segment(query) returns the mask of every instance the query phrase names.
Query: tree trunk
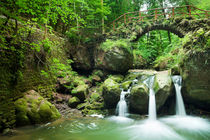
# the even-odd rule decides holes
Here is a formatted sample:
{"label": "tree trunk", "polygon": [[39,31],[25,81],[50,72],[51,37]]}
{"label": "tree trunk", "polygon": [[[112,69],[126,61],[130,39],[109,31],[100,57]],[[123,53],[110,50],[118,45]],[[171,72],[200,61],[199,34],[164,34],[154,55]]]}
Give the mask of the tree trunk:
{"label": "tree trunk", "polygon": [[14,33],[16,36],[18,29],[18,22],[16,18],[15,21],[15,33]]}
{"label": "tree trunk", "polygon": [[7,18],[6,23],[5,21],[4,26],[6,26],[10,19],[9,15],[8,18],[6,15]]}
{"label": "tree trunk", "polygon": [[[106,33],[105,32],[104,27],[104,16],[102,12],[102,34]],[[101,0],[101,5],[102,11],[103,13],[103,0]]]}
{"label": "tree trunk", "polygon": [[[171,38],[170,33],[171,32],[167,31],[168,33],[168,37],[170,45],[171,43]],[[164,1],[162,1],[161,3],[160,1],[161,8],[165,7],[164,6]],[[164,18],[166,18],[165,10],[163,8],[162,11],[164,15]]]}
{"label": "tree trunk", "polygon": [[168,36],[169,42],[171,45],[171,36],[169,31],[168,30]]}

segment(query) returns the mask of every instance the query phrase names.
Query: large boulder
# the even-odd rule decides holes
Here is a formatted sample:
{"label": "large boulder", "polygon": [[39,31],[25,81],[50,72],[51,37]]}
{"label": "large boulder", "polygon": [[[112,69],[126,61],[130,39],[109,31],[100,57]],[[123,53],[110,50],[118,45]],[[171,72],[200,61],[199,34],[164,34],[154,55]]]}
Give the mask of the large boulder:
{"label": "large boulder", "polygon": [[84,84],[80,84],[82,85],[79,85],[71,91],[72,96],[76,96],[78,98],[82,101],[84,101],[85,100],[87,95],[88,95],[88,85]]}
{"label": "large boulder", "polygon": [[172,94],[173,85],[170,73],[170,71],[166,71],[168,70],[164,71],[161,71],[157,73],[155,77],[154,88],[156,99],[156,106],[157,110],[164,105],[164,104],[168,98],[168,97],[173,95]]}
{"label": "large boulder", "polygon": [[102,86],[102,95],[104,99],[105,105],[105,107],[109,109],[114,108],[115,108],[120,98],[121,89],[120,88],[120,84],[115,81],[111,78],[107,78],[109,79],[106,79]]}
{"label": "large boulder", "polygon": [[185,60],[183,64],[180,69],[181,69],[181,75],[183,78],[183,82],[182,93],[184,97],[184,101],[187,103],[192,104],[200,108],[210,111],[210,107],[209,109],[210,103],[210,49],[209,49],[206,51],[202,52],[193,54],[193,53]]}
{"label": "large boulder", "polygon": [[95,51],[94,54],[95,68],[101,69],[113,72],[118,72],[123,73],[127,72],[131,67],[132,69],[133,60],[133,56],[132,52],[129,47],[130,47],[129,45],[125,46],[123,46],[123,44],[113,42],[109,44],[111,45],[110,47],[108,43],[105,42],[106,45],[108,45],[104,47],[103,45],[98,47]]}
{"label": "large boulder", "polygon": [[[170,71],[161,71],[159,72],[155,71],[141,70],[137,72],[135,72],[139,74],[135,74],[139,80],[137,84],[136,84],[132,87],[130,95],[128,97],[129,107],[131,111],[137,113],[144,114],[148,113],[149,97],[149,90],[147,86],[145,85],[143,81],[149,77],[153,75],[155,75],[154,84],[153,83],[153,88],[155,92],[156,100],[156,107],[158,111],[164,104],[168,98],[172,93],[173,84],[170,76]],[[130,77],[134,78],[133,75]]]}
{"label": "large boulder", "polygon": [[82,70],[91,70],[92,68],[92,63],[91,63],[93,59],[91,53],[90,48],[83,46],[77,46],[75,47],[71,47],[70,51],[69,51],[73,61],[74,61],[73,66],[74,68]]}
{"label": "large boulder", "polygon": [[148,109],[149,94],[149,90],[146,86],[145,84],[141,83],[138,84],[132,87],[130,95],[128,97],[129,107],[132,112],[143,114],[147,113]]}
{"label": "large boulder", "polygon": [[60,114],[54,105],[53,105],[41,96],[40,97],[39,93],[33,90],[29,90],[31,91],[25,92],[23,97],[15,101],[16,119],[17,124],[18,126],[23,125],[35,124],[39,123],[43,123],[57,119],[60,117]]}

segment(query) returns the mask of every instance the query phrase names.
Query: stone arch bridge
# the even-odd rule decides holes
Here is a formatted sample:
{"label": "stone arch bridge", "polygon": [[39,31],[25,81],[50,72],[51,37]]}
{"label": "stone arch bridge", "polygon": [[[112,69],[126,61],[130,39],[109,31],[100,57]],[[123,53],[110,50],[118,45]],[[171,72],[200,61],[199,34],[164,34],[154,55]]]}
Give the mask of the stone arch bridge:
{"label": "stone arch bridge", "polygon": [[109,39],[118,39],[123,38],[128,39],[133,42],[137,41],[139,38],[150,31],[155,30],[165,30],[171,32],[175,34],[181,38],[183,37],[189,32],[197,30],[198,28],[202,28],[206,29],[209,28],[210,24],[210,11],[203,10],[195,7],[193,6],[188,5],[186,6],[173,7],[159,8],[142,11],[132,12],[126,13],[122,15],[113,21],[112,24],[113,30],[106,34],[106,38]]}

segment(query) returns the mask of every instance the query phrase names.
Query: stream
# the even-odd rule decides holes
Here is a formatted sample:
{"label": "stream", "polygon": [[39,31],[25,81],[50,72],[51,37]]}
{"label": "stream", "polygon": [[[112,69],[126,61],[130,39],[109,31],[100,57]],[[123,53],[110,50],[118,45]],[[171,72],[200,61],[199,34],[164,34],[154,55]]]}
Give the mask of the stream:
{"label": "stream", "polygon": [[209,120],[203,119],[199,117],[185,116],[178,116],[173,116],[161,118],[156,120],[144,119],[143,120],[136,117],[133,121],[117,121],[117,119],[104,118],[90,117],[78,118],[64,119],[60,119],[54,122],[38,126],[29,126],[18,128],[16,130],[17,135],[11,136],[1,136],[0,139],[3,140],[210,140],[210,124]]}

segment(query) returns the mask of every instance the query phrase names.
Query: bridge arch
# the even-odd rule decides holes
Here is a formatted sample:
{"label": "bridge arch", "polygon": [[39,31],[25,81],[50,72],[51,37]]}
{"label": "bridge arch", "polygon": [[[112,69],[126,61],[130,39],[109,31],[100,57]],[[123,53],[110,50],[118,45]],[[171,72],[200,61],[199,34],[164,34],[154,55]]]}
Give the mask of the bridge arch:
{"label": "bridge arch", "polygon": [[[146,11],[140,11],[136,12],[126,13],[120,16],[120,17],[113,21],[113,30],[107,34],[107,38],[110,39],[116,39],[123,38],[128,39],[132,42],[136,41],[142,36],[150,31],[155,30],[165,30],[171,32],[175,34],[179,37],[181,38],[185,36],[188,32],[194,31],[200,28],[204,28],[204,29],[208,27],[210,23],[209,15],[210,11],[208,11],[202,10],[192,6],[182,6],[183,7],[173,7],[157,9],[153,9]],[[179,13],[180,11],[176,11],[176,9],[181,9],[185,8],[186,11],[186,7],[187,7],[188,11],[186,12]],[[166,13],[158,13],[161,12],[164,10],[168,12]],[[200,10],[199,14],[196,12]],[[138,16],[134,16],[137,14],[138,12]]]}

